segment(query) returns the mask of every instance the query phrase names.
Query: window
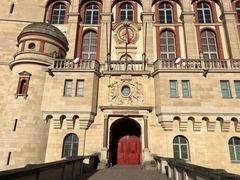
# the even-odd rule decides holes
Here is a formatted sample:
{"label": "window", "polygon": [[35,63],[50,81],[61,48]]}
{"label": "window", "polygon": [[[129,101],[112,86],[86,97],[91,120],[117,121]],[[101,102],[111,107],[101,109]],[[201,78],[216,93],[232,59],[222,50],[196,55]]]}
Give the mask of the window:
{"label": "window", "polygon": [[173,146],[174,158],[181,159],[189,160],[189,153],[188,140],[183,136],[176,136],[173,141]]}
{"label": "window", "polygon": [[65,80],[64,92],[64,96],[71,96],[72,92],[72,80]]}
{"label": "window", "polygon": [[20,83],[19,95],[24,95],[26,93],[27,85],[27,81],[24,79],[22,79]]}
{"label": "window", "polygon": [[229,140],[228,145],[229,145],[230,159],[233,161],[239,161],[240,159],[240,138],[236,137],[233,137]]}
{"label": "window", "polygon": [[206,30],[201,33],[201,39],[202,45],[203,57],[206,59],[218,59],[217,45],[216,40],[215,33],[211,31],[207,30]]}
{"label": "window", "polygon": [[88,6],[87,5],[85,16],[85,23],[88,24],[98,24],[98,18],[99,10],[97,5],[96,4],[92,4]]}
{"label": "window", "polygon": [[30,79],[31,74],[25,71],[19,73],[19,78],[17,90],[16,94],[17,98],[19,96],[24,96],[25,98],[27,97],[27,93]]}
{"label": "window", "polygon": [[191,96],[190,93],[190,84],[189,80],[182,80],[182,89],[183,97],[190,97]]}
{"label": "window", "polygon": [[175,80],[170,80],[170,97],[174,97],[178,96],[177,85],[177,81]]}
{"label": "window", "polygon": [[160,42],[161,58],[164,60],[171,59],[175,59],[176,57],[175,39],[175,34],[173,32],[169,31],[163,31],[160,35]]}
{"label": "window", "polygon": [[126,21],[124,20],[133,21],[133,6],[131,4],[127,3],[126,3],[122,5],[121,5],[120,9],[120,13],[121,21]]}
{"label": "window", "polygon": [[197,6],[198,18],[199,23],[211,23],[212,21],[212,17],[211,8],[209,4],[204,2],[201,2],[203,3],[199,3]]}
{"label": "window", "polygon": [[54,24],[64,24],[64,22],[66,11],[66,5],[63,3],[58,3],[53,6],[52,15],[51,23]]}
{"label": "window", "polygon": [[127,61],[125,60],[130,61],[132,60],[132,57],[131,56],[127,54],[128,55],[125,54],[120,57],[120,61]]}
{"label": "window", "polygon": [[173,23],[173,13],[172,6],[168,3],[163,3],[159,5],[159,17],[160,23],[167,24]]}
{"label": "window", "polygon": [[15,119],[15,121],[13,131],[17,131],[16,130],[18,119]]}
{"label": "window", "polygon": [[73,157],[77,156],[78,152],[78,146],[79,140],[77,136],[78,135],[73,134],[69,134],[64,138],[63,147],[62,157]]}
{"label": "window", "polygon": [[11,3],[9,14],[12,14],[14,10],[14,7],[15,5],[13,1],[12,4]]}
{"label": "window", "polygon": [[6,165],[10,165],[11,153],[10,151],[8,154],[7,162]]}
{"label": "window", "polygon": [[240,1],[236,3],[236,8],[237,14],[238,22],[240,22]]}
{"label": "window", "polygon": [[227,80],[221,80],[220,82],[221,86],[221,90],[223,98],[224,97],[229,97],[232,95],[230,94],[229,81]]}
{"label": "window", "polygon": [[76,96],[83,96],[83,92],[84,82],[83,80],[77,80],[76,94]]}
{"label": "window", "polygon": [[82,60],[83,59],[96,59],[96,54],[97,38],[97,34],[93,31],[89,31],[84,34],[83,41]]}
{"label": "window", "polygon": [[236,96],[239,97],[240,97],[240,81],[234,81],[235,88]]}

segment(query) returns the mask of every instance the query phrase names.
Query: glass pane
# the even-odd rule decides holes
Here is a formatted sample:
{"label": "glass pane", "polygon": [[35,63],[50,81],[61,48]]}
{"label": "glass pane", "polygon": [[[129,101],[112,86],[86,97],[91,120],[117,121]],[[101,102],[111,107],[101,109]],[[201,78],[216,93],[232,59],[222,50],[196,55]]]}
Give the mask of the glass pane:
{"label": "glass pane", "polygon": [[179,148],[179,146],[177,145],[173,145],[174,157],[175,158],[176,158],[180,159]]}
{"label": "glass pane", "polygon": [[235,157],[234,153],[234,149],[233,146],[229,146],[230,158],[232,160],[236,160]]}
{"label": "glass pane", "polygon": [[184,159],[188,159],[188,154],[185,150],[183,153],[183,150],[181,155],[183,156],[180,158]]}
{"label": "glass pane", "polygon": [[179,144],[180,143],[179,138],[179,136],[178,136],[174,138],[173,143],[175,143]]}
{"label": "glass pane", "polygon": [[234,141],[235,146],[236,145],[240,145],[240,138],[236,138],[235,136]]}
{"label": "glass pane", "polygon": [[237,157],[235,158],[238,160],[240,160],[240,145],[236,145],[238,146],[235,146],[236,154]]}
{"label": "glass pane", "polygon": [[183,144],[187,144],[187,142],[186,138],[181,136],[180,139],[180,143]]}

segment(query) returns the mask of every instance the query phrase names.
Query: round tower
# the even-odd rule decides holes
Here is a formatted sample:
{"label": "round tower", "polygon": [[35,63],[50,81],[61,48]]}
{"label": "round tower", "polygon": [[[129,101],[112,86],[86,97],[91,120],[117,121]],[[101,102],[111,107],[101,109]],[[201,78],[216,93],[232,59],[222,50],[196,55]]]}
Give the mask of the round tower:
{"label": "round tower", "polygon": [[49,123],[44,120],[42,115],[41,108],[42,101],[46,76],[48,76],[47,69],[48,66],[52,65],[54,58],[65,58],[68,47],[68,43],[64,34],[57,28],[52,25],[45,23],[33,23],[24,28],[18,37],[18,51],[14,56],[14,60],[9,63],[10,68],[12,72],[6,105],[3,118],[5,123],[4,122],[5,133],[4,137],[0,137],[3,141],[4,147],[1,151],[2,151],[4,159],[1,166],[12,167],[22,166],[31,163],[40,163],[44,162],[47,144],[49,127]]}

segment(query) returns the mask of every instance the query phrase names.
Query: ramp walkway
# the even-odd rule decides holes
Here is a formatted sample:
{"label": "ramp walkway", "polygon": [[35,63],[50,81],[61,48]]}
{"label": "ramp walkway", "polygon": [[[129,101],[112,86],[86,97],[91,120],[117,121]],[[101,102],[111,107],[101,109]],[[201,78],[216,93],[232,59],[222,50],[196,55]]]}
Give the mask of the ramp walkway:
{"label": "ramp walkway", "polygon": [[116,165],[109,168],[101,170],[96,171],[89,174],[85,174],[81,179],[86,180],[168,180],[168,178],[164,175],[162,175],[155,170],[147,170],[143,168],[142,169],[140,165]]}

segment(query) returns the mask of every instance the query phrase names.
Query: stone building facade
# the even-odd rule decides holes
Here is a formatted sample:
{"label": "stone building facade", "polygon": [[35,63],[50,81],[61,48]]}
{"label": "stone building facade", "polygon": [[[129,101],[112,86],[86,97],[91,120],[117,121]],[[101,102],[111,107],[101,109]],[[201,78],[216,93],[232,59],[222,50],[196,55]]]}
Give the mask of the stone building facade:
{"label": "stone building facade", "polygon": [[225,169],[230,172],[240,173],[240,69],[240,1],[236,0],[155,0],[151,1],[131,0],[40,0],[36,1],[12,0],[1,0],[0,13],[0,84],[0,143],[0,167],[4,169],[18,167],[31,163],[40,163],[58,160],[66,156],[83,155],[99,153],[101,168],[110,163],[132,164],[139,163],[150,165],[154,154],[166,157],[174,157],[184,159],[190,163],[218,169]]}

